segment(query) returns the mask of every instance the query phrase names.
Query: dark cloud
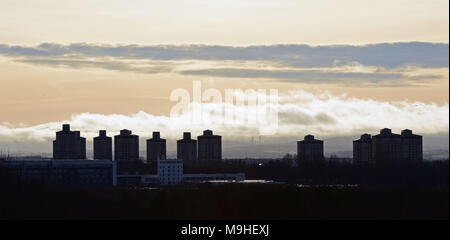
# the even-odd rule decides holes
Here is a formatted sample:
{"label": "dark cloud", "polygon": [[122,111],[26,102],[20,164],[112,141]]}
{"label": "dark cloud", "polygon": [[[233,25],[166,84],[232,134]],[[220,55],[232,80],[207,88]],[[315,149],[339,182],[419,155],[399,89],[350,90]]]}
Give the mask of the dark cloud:
{"label": "dark cloud", "polygon": [[0,54],[15,57],[47,57],[56,56],[117,57],[127,59],[179,60],[250,60],[271,61],[286,65],[298,67],[327,67],[355,62],[365,65],[392,68],[411,65],[429,68],[434,67],[449,67],[449,45],[444,43],[406,42],[404,43],[384,43],[358,46],[348,45],[322,46],[296,45],[277,45],[240,47],[205,45],[161,45],[151,46],[129,45],[98,45],[82,43],[77,43],[66,45],[51,43],[44,43],[34,47],[20,46],[12,46],[0,43]]}
{"label": "dark cloud", "polygon": [[122,71],[126,71],[151,74],[160,73],[170,72],[172,69],[172,67],[167,65],[153,65],[140,67],[136,67],[131,64],[122,62],[114,61],[103,61],[81,60],[55,59],[41,58],[32,58],[30,59],[21,59],[17,61],[20,62],[29,63],[33,64],[51,66],[56,66],[76,68],[101,68],[109,70]]}
{"label": "dark cloud", "polygon": [[335,72],[320,70],[292,70],[288,71],[282,70],[239,69],[233,68],[223,68],[215,69],[188,70],[180,72],[180,73],[188,75],[201,75],[222,77],[235,78],[267,78],[280,79],[284,81],[310,83],[333,83],[337,82],[360,83],[374,83],[378,84],[383,83],[387,85],[395,84],[395,85],[399,84],[399,87],[403,83],[420,82],[420,83],[436,79],[443,77],[439,75],[420,75],[411,77],[398,73],[383,73],[377,72],[371,73],[349,72]]}
{"label": "dark cloud", "polygon": [[[110,70],[135,72],[148,74],[174,72],[186,75],[211,76],[234,78],[266,78],[289,82],[316,83],[338,83],[365,86],[380,86],[399,87],[424,83],[443,77],[434,74],[409,76],[409,66],[427,68],[448,67],[449,46],[445,43],[406,42],[408,43],[384,43],[358,46],[346,45],[323,46],[295,45],[276,45],[239,47],[204,45],[159,45],[151,46],[129,45],[99,45],[83,43],[77,43],[66,45],[51,43],[45,43],[35,46],[13,46],[0,44],[0,55],[12,57],[14,61],[41,65],[77,68],[100,68]],[[221,68],[199,69],[194,68],[177,71],[176,67],[180,64],[179,60],[230,61],[265,61],[270,65],[279,68],[275,70],[268,70],[253,68]],[[361,65],[377,67],[371,72],[343,72],[330,71],[330,67],[338,67],[344,65],[357,66]],[[288,67],[292,70],[283,70],[279,67]]]}
{"label": "dark cloud", "polygon": [[286,124],[297,125],[297,124],[309,126],[312,125],[318,125],[323,124],[328,125],[332,125],[336,124],[336,119],[333,117],[325,113],[321,112],[315,115],[312,115],[303,111],[299,110],[290,109],[289,111],[285,111],[279,112],[278,116],[279,124]]}

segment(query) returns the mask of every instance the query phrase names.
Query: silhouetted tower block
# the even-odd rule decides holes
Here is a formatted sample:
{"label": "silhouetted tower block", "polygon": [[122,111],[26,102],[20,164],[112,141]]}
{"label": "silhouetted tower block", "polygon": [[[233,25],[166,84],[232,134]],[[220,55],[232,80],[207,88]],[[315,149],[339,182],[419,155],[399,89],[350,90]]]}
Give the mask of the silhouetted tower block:
{"label": "silhouetted tower block", "polygon": [[93,142],[94,150],[94,159],[105,160],[112,160],[112,138],[107,136],[106,135],[106,130],[100,130],[99,132],[99,136],[95,137]]}
{"label": "silhouetted tower block", "polygon": [[183,135],[183,139],[177,140],[177,159],[181,159],[185,163],[191,163],[197,161],[197,140],[191,139],[191,133],[189,132],[184,132]]}
{"label": "silhouetted tower block", "polygon": [[388,165],[393,164],[397,164],[401,162],[402,154],[401,139],[400,135],[392,133],[391,129],[385,128],[380,130],[380,134],[376,135],[372,137],[372,157],[376,164]]}
{"label": "silhouetted tower block", "polygon": [[371,164],[373,163],[372,156],[372,139],[370,134],[364,134],[362,135],[361,135],[360,139],[356,140],[353,141],[353,163],[356,164],[362,165]]}
{"label": "silhouetted tower block", "polygon": [[422,136],[418,135],[412,133],[412,130],[406,129],[401,132],[402,155],[402,161],[405,163],[418,163],[422,162],[423,158]]}
{"label": "silhouetted tower block", "polygon": [[158,157],[162,159],[166,157],[166,139],[164,139],[160,138],[160,132],[153,132],[153,134],[152,138],[147,140],[147,162],[149,165],[152,161],[156,163],[158,159]]}
{"label": "silhouetted tower block", "polygon": [[323,141],[321,140],[314,139],[314,135],[306,135],[303,140],[297,142],[297,153],[298,159],[300,164],[311,164],[320,163],[324,161],[324,150]]}
{"label": "silhouetted tower block", "polygon": [[139,162],[139,138],[137,135],[133,135],[130,130],[125,129],[120,131],[120,135],[114,136],[114,157],[115,161],[117,161],[119,165],[122,163],[126,164]]}
{"label": "silhouetted tower block", "polygon": [[86,139],[80,136],[80,131],[70,131],[70,124],[63,124],[63,130],[56,132],[56,140],[53,141],[53,159],[86,159]]}
{"label": "silhouetted tower block", "polygon": [[221,161],[222,159],[222,153],[221,136],[217,135],[213,135],[213,132],[210,130],[205,130],[201,136],[198,136],[197,140],[198,146],[198,160],[201,161]]}

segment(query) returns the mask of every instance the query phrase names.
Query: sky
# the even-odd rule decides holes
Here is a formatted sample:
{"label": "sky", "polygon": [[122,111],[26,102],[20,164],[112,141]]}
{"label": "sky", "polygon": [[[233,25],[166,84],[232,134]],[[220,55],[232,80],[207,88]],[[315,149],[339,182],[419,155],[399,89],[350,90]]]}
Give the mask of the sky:
{"label": "sky", "polygon": [[[342,1],[324,0],[309,1],[279,0],[258,0],[222,1],[192,0],[66,1],[46,0],[42,1],[2,0],[0,7],[0,151],[51,153],[51,141],[62,123],[71,123],[73,129],[81,130],[89,142],[99,129],[107,129],[110,135],[116,135],[121,128],[128,128],[139,134],[143,140],[156,130],[169,140],[169,153],[176,150],[170,147],[186,131],[192,131],[195,136],[207,127],[224,136],[224,156],[276,156],[295,151],[295,141],[310,133],[326,140],[326,153],[351,151],[351,140],[366,132],[375,134],[385,126],[397,132],[407,127],[424,137],[425,150],[448,151],[449,111],[449,2],[440,0],[415,1],[391,0]],[[185,89],[193,98],[195,81],[201,82],[202,90],[215,89],[224,97],[227,89],[276,89],[279,97],[275,108],[278,113],[277,132],[263,138],[268,147],[261,149],[253,145],[251,139],[259,136],[258,128],[242,123],[227,125],[208,122],[194,125],[187,116],[174,120],[169,114],[177,102],[169,99],[175,89]],[[202,101],[203,109],[221,109],[227,104]],[[256,109],[233,107],[236,112],[248,113]],[[218,116],[226,121],[228,116]]]}

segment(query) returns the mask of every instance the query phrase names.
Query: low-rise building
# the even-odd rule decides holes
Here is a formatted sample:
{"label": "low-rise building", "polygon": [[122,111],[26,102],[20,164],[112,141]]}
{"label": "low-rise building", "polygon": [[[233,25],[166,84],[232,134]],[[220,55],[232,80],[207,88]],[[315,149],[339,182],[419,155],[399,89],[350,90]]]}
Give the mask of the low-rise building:
{"label": "low-rise building", "polygon": [[205,174],[200,173],[196,174],[184,174],[183,177],[183,182],[188,183],[196,183],[214,181],[235,182],[241,182],[245,181],[245,174],[243,173],[225,173]]}
{"label": "low-rise building", "polygon": [[171,159],[159,158],[157,162],[157,172],[159,183],[162,185],[175,185],[180,184],[183,180],[183,161],[178,159]]}
{"label": "low-rise building", "polygon": [[[210,174],[198,173],[196,174],[183,174],[182,183],[193,183],[216,182],[220,181],[225,182],[245,182],[245,173],[222,173]],[[161,185],[170,185],[160,181],[160,177],[156,174],[141,174],[143,175],[135,174],[120,174],[117,179],[118,185],[125,186],[138,186]]]}
{"label": "low-rise building", "polygon": [[116,186],[116,162],[109,160],[49,160],[23,161],[19,159],[12,161],[0,161],[0,175],[1,181],[11,184],[35,184],[54,185],[77,186]]}

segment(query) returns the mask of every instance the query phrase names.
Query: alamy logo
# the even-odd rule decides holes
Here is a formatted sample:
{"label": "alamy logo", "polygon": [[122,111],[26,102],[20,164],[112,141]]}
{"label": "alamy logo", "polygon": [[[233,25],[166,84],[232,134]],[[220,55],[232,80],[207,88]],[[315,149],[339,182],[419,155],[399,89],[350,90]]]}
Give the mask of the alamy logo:
{"label": "alamy logo", "polygon": [[207,125],[214,124],[214,126],[235,127],[243,126],[257,128],[259,131],[260,135],[272,135],[276,133],[278,128],[278,89],[260,89],[256,90],[252,89],[225,89],[225,98],[220,91],[214,88],[208,88],[202,92],[202,86],[200,81],[193,81],[192,98],[188,90],[184,89],[176,89],[171,92],[170,101],[178,101],[171,109],[170,116],[173,120],[180,119],[187,121],[185,124],[196,125]]}

